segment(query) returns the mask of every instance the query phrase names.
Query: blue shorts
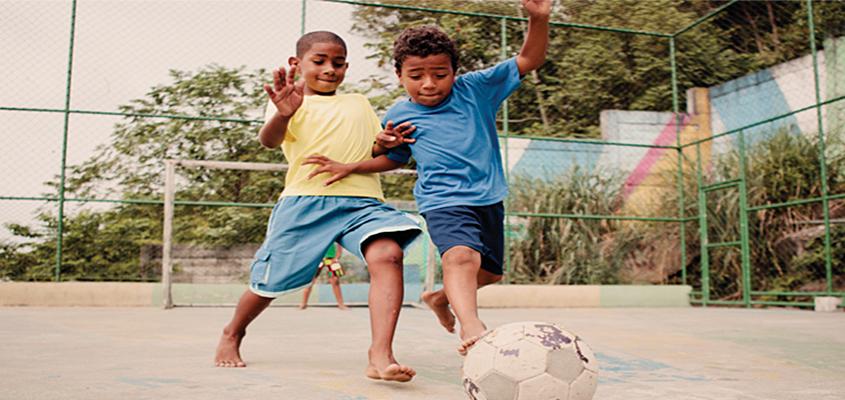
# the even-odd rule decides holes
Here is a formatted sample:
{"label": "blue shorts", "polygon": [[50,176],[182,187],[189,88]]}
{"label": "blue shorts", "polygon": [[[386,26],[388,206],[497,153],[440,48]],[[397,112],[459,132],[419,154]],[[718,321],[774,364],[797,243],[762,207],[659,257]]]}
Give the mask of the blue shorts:
{"label": "blue shorts", "polygon": [[259,296],[272,298],[308,286],[314,277],[318,267],[330,245],[335,241],[364,261],[363,247],[368,240],[380,235],[389,235],[405,250],[422,231],[418,220],[383,203],[377,199],[360,197],[316,196],[292,196],[281,198],[274,207],[269,220],[265,241],[256,253],[250,272],[250,290]]}
{"label": "blue shorts", "polygon": [[482,257],[481,268],[495,275],[503,275],[504,229],[504,209],[502,201],[494,204],[485,206],[456,206],[440,208],[423,213],[431,239],[438,249],[441,255],[453,247],[459,245],[469,247],[479,252]]}

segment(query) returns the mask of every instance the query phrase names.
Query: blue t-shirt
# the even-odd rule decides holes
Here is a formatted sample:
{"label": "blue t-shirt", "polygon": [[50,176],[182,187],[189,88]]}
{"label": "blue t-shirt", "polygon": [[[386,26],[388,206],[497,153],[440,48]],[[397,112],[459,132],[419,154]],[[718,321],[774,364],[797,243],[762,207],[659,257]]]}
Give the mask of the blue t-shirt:
{"label": "blue t-shirt", "polygon": [[386,156],[395,162],[406,163],[412,155],[417,163],[418,175],[414,193],[420,212],[458,205],[479,206],[493,204],[503,200],[508,192],[502,162],[495,118],[500,105],[520,84],[520,77],[515,58],[511,58],[490,68],[471,72],[457,77],[450,94],[444,101],[433,107],[424,106],[413,102],[408,98],[396,103],[386,114],[382,122],[392,120],[396,125],[410,120],[417,130],[410,136],[416,139],[415,143],[402,145],[389,151]]}

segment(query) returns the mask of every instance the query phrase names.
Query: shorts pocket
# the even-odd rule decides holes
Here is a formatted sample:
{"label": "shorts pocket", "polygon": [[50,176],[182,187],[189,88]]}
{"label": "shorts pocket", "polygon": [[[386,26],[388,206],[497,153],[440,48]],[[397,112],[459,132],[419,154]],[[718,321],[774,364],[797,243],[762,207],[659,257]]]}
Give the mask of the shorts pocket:
{"label": "shorts pocket", "polygon": [[268,251],[262,248],[257,252],[251,268],[250,281],[254,284],[259,284],[266,285],[269,280],[271,269],[270,259],[272,254]]}

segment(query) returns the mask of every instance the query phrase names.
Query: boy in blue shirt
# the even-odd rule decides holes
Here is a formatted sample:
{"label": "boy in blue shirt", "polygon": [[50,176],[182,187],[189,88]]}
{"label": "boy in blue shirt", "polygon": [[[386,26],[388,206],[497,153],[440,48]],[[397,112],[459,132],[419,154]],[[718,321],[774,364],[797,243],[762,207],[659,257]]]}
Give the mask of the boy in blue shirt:
{"label": "boy in blue shirt", "polygon": [[389,129],[377,135],[376,152],[387,152],[380,157],[362,162],[342,164],[322,156],[314,156],[309,160],[323,166],[316,171],[333,173],[328,185],[351,173],[379,172],[400,167],[413,156],[417,163],[418,177],[414,193],[420,212],[426,220],[430,236],[442,255],[444,290],[423,293],[423,298],[449,332],[454,332],[455,316],[461,325],[459,354],[464,354],[487,329],[477,314],[477,288],[502,280],[503,275],[504,217],[503,201],[508,194],[494,118],[501,103],[519,86],[521,77],[541,66],[544,61],[548,39],[551,0],[521,0],[529,17],[528,30],[519,54],[488,69],[467,73],[456,78],[458,55],[453,41],[436,27],[428,26],[407,29],[395,40],[393,57],[396,74],[410,98],[397,102],[384,117],[388,129],[395,123],[410,124],[416,128],[412,137]]}

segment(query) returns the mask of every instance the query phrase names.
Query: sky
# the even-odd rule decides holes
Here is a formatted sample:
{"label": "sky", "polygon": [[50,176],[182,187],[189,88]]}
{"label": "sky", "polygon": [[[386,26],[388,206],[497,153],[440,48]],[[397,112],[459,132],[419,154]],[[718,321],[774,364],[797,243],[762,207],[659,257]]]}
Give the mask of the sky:
{"label": "sky", "polygon": [[[270,69],[283,64],[294,52],[296,40],[300,34],[301,0],[252,1],[242,0],[178,0],[158,1],[130,0],[77,0],[70,109],[117,111],[117,106],[142,97],[152,86],[169,83],[168,70],[175,69],[193,71],[212,63],[230,67],[245,66],[249,69]],[[0,1],[0,107],[62,109],[65,102],[71,11],[71,1]],[[49,190],[42,183],[59,174],[62,148],[63,113],[0,112],[0,196],[41,196]],[[355,82],[373,74],[390,74],[367,59],[363,38],[350,34],[352,6],[314,1],[307,1],[305,30],[331,30],[341,35],[348,43],[350,68],[345,82]],[[70,115],[67,164],[77,164],[87,159],[98,145],[107,143],[112,128],[119,117]],[[8,223],[31,223],[33,215],[44,203],[0,200],[0,239],[9,238],[2,226]],[[72,212],[78,205],[68,204],[67,210]]]}

